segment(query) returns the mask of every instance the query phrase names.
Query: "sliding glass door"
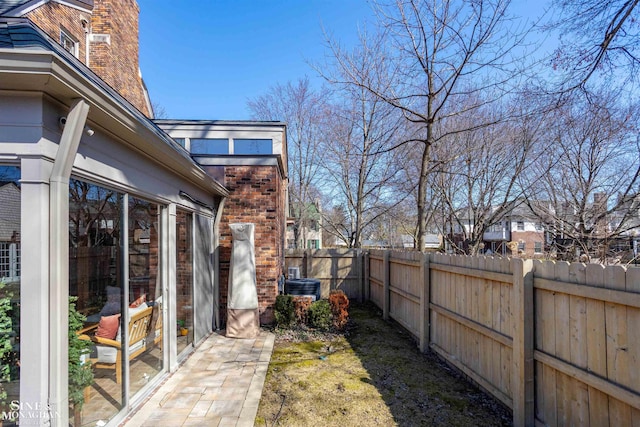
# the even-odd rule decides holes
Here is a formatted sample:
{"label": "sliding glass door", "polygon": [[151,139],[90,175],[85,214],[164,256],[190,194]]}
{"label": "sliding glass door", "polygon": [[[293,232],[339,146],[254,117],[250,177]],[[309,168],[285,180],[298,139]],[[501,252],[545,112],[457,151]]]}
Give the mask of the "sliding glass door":
{"label": "sliding glass door", "polygon": [[187,347],[192,346],[194,338],[193,304],[193,214],[178,209],[176,217],[176,238],[177,242],[176,259],[177,272],[176,291],[177,325],[173,329],[176,336],[177,348],[177,354],[182,353]]}
{"label": "sliding glass door", "polygon": [[[76,309],[85,318],[82,326],[74,332],[83,340],[89,343],[89,353],[81,359],[84,366],[90,366],[94,381],[83,389],[84,402],[81,419],[76,417],[74,423],[93,426],[109,420],[122,409],[123,405],[164,369],[163,352],[163,298],[160,280],[160,205],[80,180],[71,180],[69,198],[69,288],[70,296],[77,298]],[[74,374],[70,370],[70,394],[75,386]]]}

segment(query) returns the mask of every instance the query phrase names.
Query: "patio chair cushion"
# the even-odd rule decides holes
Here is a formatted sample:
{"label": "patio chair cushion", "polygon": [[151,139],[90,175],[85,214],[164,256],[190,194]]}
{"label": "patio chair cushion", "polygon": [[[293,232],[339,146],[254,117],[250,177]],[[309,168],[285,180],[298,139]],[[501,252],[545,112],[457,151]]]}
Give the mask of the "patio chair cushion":
{"label": "patio chair cushion", "polygon": [[106,338],[113,340],[119,332],[120,319],[121,315],[119,314],[108,316],[102,316],[99,323],[96,333],[96,336]]}
{"label": "patio chair cushion", "polygon": [[98,345],[97,344],[96,349],[98,357],[98,362],[102,363],[111,364],[117,363],[116,362],[119,349],[114,347]]}

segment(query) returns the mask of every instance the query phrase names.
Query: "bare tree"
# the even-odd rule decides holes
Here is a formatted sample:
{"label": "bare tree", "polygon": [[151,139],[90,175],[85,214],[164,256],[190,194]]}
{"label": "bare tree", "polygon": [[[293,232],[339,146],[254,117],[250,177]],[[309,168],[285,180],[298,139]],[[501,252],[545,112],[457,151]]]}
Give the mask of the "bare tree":
{"label": "bare tree", "polygon": [[[438,153],[442,160],[433,183],[439,193],[443,214],[443,235],[453,250],[462,253],[477,254],[483,246],[483,236],[492,225],[500,223],[516,207],[523,202],[528,181],[521,178],[537,160],[540,154],[537,145],[541,127],[540,116],[535,118],[520,111],[518,120],[502,122],[492,126],[478,128],[467,132],[450,134]],[[487,116],[480,120],[487,122],[493,121],[492,116],[505,116],[503,112],[495,111],[495,105],[493,109],[484,108],[473,112],[473,117],[461,116],[455,120],[469,123],[452,123],[457,128],[470,128],[479,115]]]}
{"label": "bare tree", "polygon": [[556,50],[553,62],[554,66],[569,72],[564,90],[582,87],[597,74],[604,77],[603,83],[610,85],[614,74],[627,82],[633,82],[637,77],[637,69],[640,64],[640,33],[638,25],[639,11],[638,6],[639,0],[554,0],[554,6],[561,12],[550,26],[560,30],[561,40],[561,47]]}
{"label": "bare tree", "polygon": [[287,126],[288,159],[289,163],[289,201],[294,219],[294,233],[297,248],[301,240],[306,240],[304,234],[309,224],[312,213],[309,209],[319,196],[316,184],[319,179],[322,135],[322,124],[327,113],[326,100],[326,92],[322,90],[314,90],[311,86],[309,79],[305,77],[294,83],[290,82],[285,85],[276,84],[265,94],[249,101],[248,105],[256,120],[274,120],[286,122]]}
{"label": "bare tree", "polygon": [[[344,204],[344,211],[348,218],[345,240],[349,247],[362,247],[363,232],[382,218],[395,203],[405,197],[391,190],[400,175],[398,165],[401,161],[402,151],[390,149],[402,138],[402,118],[398,111],[362,87],[350,85],[338,85],[334,94],[334,103],[327,118],[325,129],[326,137],[322,159],[329,185],[327,189],[333,200],[341,200]],[[358,57],[361,75],[365,76],[371,67],[367,57],[356,53],[352,58]],[[331,222],[328,216],[325,222]]]}
{"label": "bare tree", "polygon": [[638,214],[640,186],[640,147],[638,137],[638,107],[620,106],[616,98],[610,94],[600,95],[591,95],[587,98],[574,96],[554,114],[552,124],[548,126],[550,149],[545,161],[537,162],[536,167],[541,168],[537,173],[542,177],[533,188],[532,194],[528,198],[529,205],[539,218],[550,227],[559,257],[575,261],[582,256],[587,259],[598,258],[605,263],[609,245],[640,225]]}
{"label": "bare tree", "polygon": [[[415,142],[420,154],[420,163],[417,193],[418,248],[424,248],[428,206],[426,198],[429,173],[433,170],[432,148],[451,136],[494,124],[490,122],[475,121],[460,128],[444,124],[462,113],[470,113],[503,97],[508,91],[507,84],[523,72],[516,69],[515,48],[523,45],[524,36],[507,14],[510,0],[472,0],[455,2],[439,0],[397,0],[393,6],[377,5],[378,19],[382,29],[377,37],[361,39],[362,48],[370,63],[375,64],[376,79],[364,74],[356,61],[335,42],[329,41],[336,65],[341,71],[342,80],[326,76],[331,81],[361,87],[402,113],[406,120],[415,125],[415,132],[397,146]],[[461,98],[472,99],[474,94],[483,94],[475,97],[478,103],[459,102]]]}

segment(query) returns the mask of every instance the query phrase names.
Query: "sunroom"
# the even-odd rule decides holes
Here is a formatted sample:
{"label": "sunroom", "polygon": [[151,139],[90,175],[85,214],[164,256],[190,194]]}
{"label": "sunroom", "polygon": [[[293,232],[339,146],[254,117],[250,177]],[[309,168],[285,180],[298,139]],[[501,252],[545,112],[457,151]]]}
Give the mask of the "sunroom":
{"label": "sunroom", "polygon": [[[219,325],[217,244],[221,202],[229,192],[191,159],[190,154],[76,59],[27,20],[7,19],[0,22],[0,284],[0,409],[5,426],[19,420],[21,425],[115,425],[160,382],[165,374],[175,369],[193,347]],[[90,353],[82,357],[82,363],[90,365],[95,382],[82,390],[83,411],[75,415],[69,400],[75,378],[69,374],[69,333],[91,342]],[[83,315],[83,324],[77,330],[69,331],[70,296],[77,311]]]}

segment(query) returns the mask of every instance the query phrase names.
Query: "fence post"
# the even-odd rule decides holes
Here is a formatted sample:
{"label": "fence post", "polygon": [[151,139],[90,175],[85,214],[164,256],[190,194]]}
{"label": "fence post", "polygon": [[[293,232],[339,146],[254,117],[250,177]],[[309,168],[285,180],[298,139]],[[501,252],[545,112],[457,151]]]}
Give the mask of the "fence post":
{"label": "fence post", "polygon": [[513,402],[513,425],[517,427],[526,426],[535,426],[534,406],[535,402],[533,349],[534,351],[534,314],[533,281],[533,261],[514,258],[512,262],[513,279],[513,363],[512,380]]}
{"label": "fence post", "polygon": [[384,272],[383,295],[383,299],[382,303],[383,309],[383,320],[389,320],[390,302],[390,255],[391,255],[390,251],[385,251],[383,258]]}
{"label": "fence post", "polygon": [[363,290],[363,295],[364,301],[370,301],[370,264],[369,255],[370,257],[369,251],[364,251],[363,254],[364,271]]}
{"label": "fence post", "polygon": [[422,254],[421,267],[421,272],[422,284],[420,294],[420,314],[419,333],[420,335],[419,348],[422,353],[426,352],[428,350],[430,341],[430,255],[427,253]]}
{"label": "fence post", "polygon": [[423,253],[420,262],[420,277],[422,282],[422,286],[420,286],[420,321],[419,325],[420,343],[419,341],[420,352],[425,353],[429,347],[429,307],[430,299],[429,297],[431,284],[429,274],[429,254]]}
{"label": "fence post", "polygon": [[363,259],[364,257],[362,249],[356,249],[356,267],[357,271],[358,295],[358,302],[361,303],[363,302]]}

